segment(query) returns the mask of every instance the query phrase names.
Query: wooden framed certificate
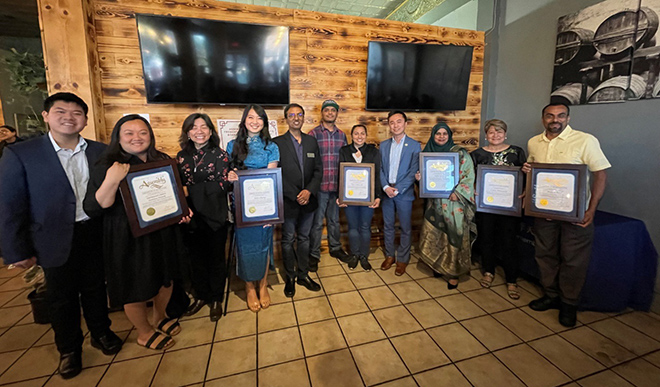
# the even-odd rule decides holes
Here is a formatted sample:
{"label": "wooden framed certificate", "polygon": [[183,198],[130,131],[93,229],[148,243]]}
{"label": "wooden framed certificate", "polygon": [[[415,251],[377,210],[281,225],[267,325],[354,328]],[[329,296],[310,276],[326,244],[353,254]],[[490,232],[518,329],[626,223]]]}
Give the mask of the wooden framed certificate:
{"label": "wooden framed certificate", "polygon": [[518,197],[522,194],[523,186],[523,174],[520,167],[510,166],[488,165],[477,165],[476,204],[476,208],[477,212],[481,212],[513,216],[520,216],[522,211],[522,200]]}
{"label": "wooden framed certificate", "polygon": [[126,177],[120,184],[120,190],[133,236],[138,237],[179,222],[183,217],[188,215],[189,211],[180,179],[176,161],[172,159],[161,160],[131,167]]}
{"label": "wooden framed certificate", "polygon": [[532,170],[527,179],[525,202],[525,215],[569,222],[579,222],[583,220],[587,204],[587,178],[588,170],[585,164],[551,164],[531,163]]}
{"label": "wooden framed certificate", "polygon": [[235,223],[238,228],[284,223],[283,197],[281,168],[270,168],[268,169],[259,169],[236,171],[238,177],[238,181],[234,182],[234,192],[236,208]]}
{"label": "wooden framed certificate", "polygon": [[460,173],[460,162],[459,153],[455,152],[421,152],[419,155],[419,164],[421,177],[419,188],[419,196],[423,198],[448,198],[451,194],[459,181]]}
{"label": "wooden framed certificate", "polygon": [[339,166],[339,193],[338,198],[340,204],[363,206],[372,206],[375,200],[375,164],[371,163],[356,163],[342,162]]}

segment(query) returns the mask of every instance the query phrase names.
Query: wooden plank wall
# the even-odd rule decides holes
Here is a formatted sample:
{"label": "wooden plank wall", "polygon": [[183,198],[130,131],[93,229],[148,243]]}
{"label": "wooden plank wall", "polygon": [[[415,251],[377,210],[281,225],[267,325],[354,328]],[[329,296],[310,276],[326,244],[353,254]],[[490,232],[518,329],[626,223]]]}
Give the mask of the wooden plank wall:
{"label": "wooden plank wall", "polygon": [[[349,135],[351,126],[359,122],[367,125],[369,134],[368,142],[380,142],[389,136],[385,112],[365,112],[367,49],[369,40],[417,43],[466,45],[475,46],[470,79],[470,88],[466,110],[440,113],[409,113],[408,135],[424,143],[428,140],[431,126],[440,121],[446,121],[454,131],[454,139],[472,150],[478,146],[480,122],[483,70],[484,36],[482,32],[314,12],[228,3],[209,0],[92,0],[100,71],[105,130],[99,137],[108,139],[115,122],[125,113],[149,113],[156,134],[159,148],[172,155],[178,151],[177,139],[184,117],[195,111],[204,111],[214,119],[240,119],[242,108],[205,105],[185,105],[147,104],[138,41],[135,13],[144,13],[286,26],[290,26],[290,43],[291,101],[301,104],[306,110],[305,132],[319,124],[321,102],[330,97],[340,104],[337,126]],[[278,119],[280,134],[287,130],[281,109],[267,109],[268,117]]]}

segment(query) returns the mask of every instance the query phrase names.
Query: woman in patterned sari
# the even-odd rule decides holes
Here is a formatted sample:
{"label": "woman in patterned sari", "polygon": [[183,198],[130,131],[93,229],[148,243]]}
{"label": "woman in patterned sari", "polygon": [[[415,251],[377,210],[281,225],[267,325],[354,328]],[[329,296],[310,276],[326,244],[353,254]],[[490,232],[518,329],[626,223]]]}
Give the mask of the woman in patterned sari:
{"label": "woman in patterned sari", "polygon": [[[466,149],[454,144],[452,137],[452,131],[446,123],[439,123],[433,127],[430,138],[422,152],[459,152],[460,168],[459,181],[448,199],[434,199],[426,200],[424,216],[420,238],[420,250],[422,261],[431,267],[437,275],[445,275],[448,279],[448,289],[458,288],[458,277],[469,272],[471,264],[471,246],[476,237],[476,227],[474,220],[476,207],[474,197],[474,184],[475,174],[472,160]],[[420,179],[421,175],[417,172],[416,179]]]}

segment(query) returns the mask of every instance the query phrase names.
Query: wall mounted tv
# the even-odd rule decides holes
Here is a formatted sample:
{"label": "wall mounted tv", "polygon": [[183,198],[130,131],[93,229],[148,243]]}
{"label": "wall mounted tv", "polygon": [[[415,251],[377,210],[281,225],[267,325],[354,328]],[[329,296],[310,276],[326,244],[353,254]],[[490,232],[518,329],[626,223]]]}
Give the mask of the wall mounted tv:
{"label": "wall mounted tv", "polygon": [[147,100],[151,103],[237,104],[283,105],[289,103],[289,27],[248,24],[200,19],[171,17],[137,14],[137,22]]}
{"label": "wall mounted tv", "polygon": [[366,110],[444,111],[457,110],[465,110],[470,76],[473,48],[469,46],[439,45],[379,42],[371,41],[368,47],[367,89]]}

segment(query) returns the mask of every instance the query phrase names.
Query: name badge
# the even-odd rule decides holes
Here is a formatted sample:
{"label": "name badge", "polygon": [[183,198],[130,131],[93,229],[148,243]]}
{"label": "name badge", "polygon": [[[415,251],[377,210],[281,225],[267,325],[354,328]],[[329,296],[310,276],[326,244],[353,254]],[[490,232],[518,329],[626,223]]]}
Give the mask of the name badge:
{"label": "name badge", "polygon": [[315,158],[315,153],[307,153],[307,157],[310,158]]}

